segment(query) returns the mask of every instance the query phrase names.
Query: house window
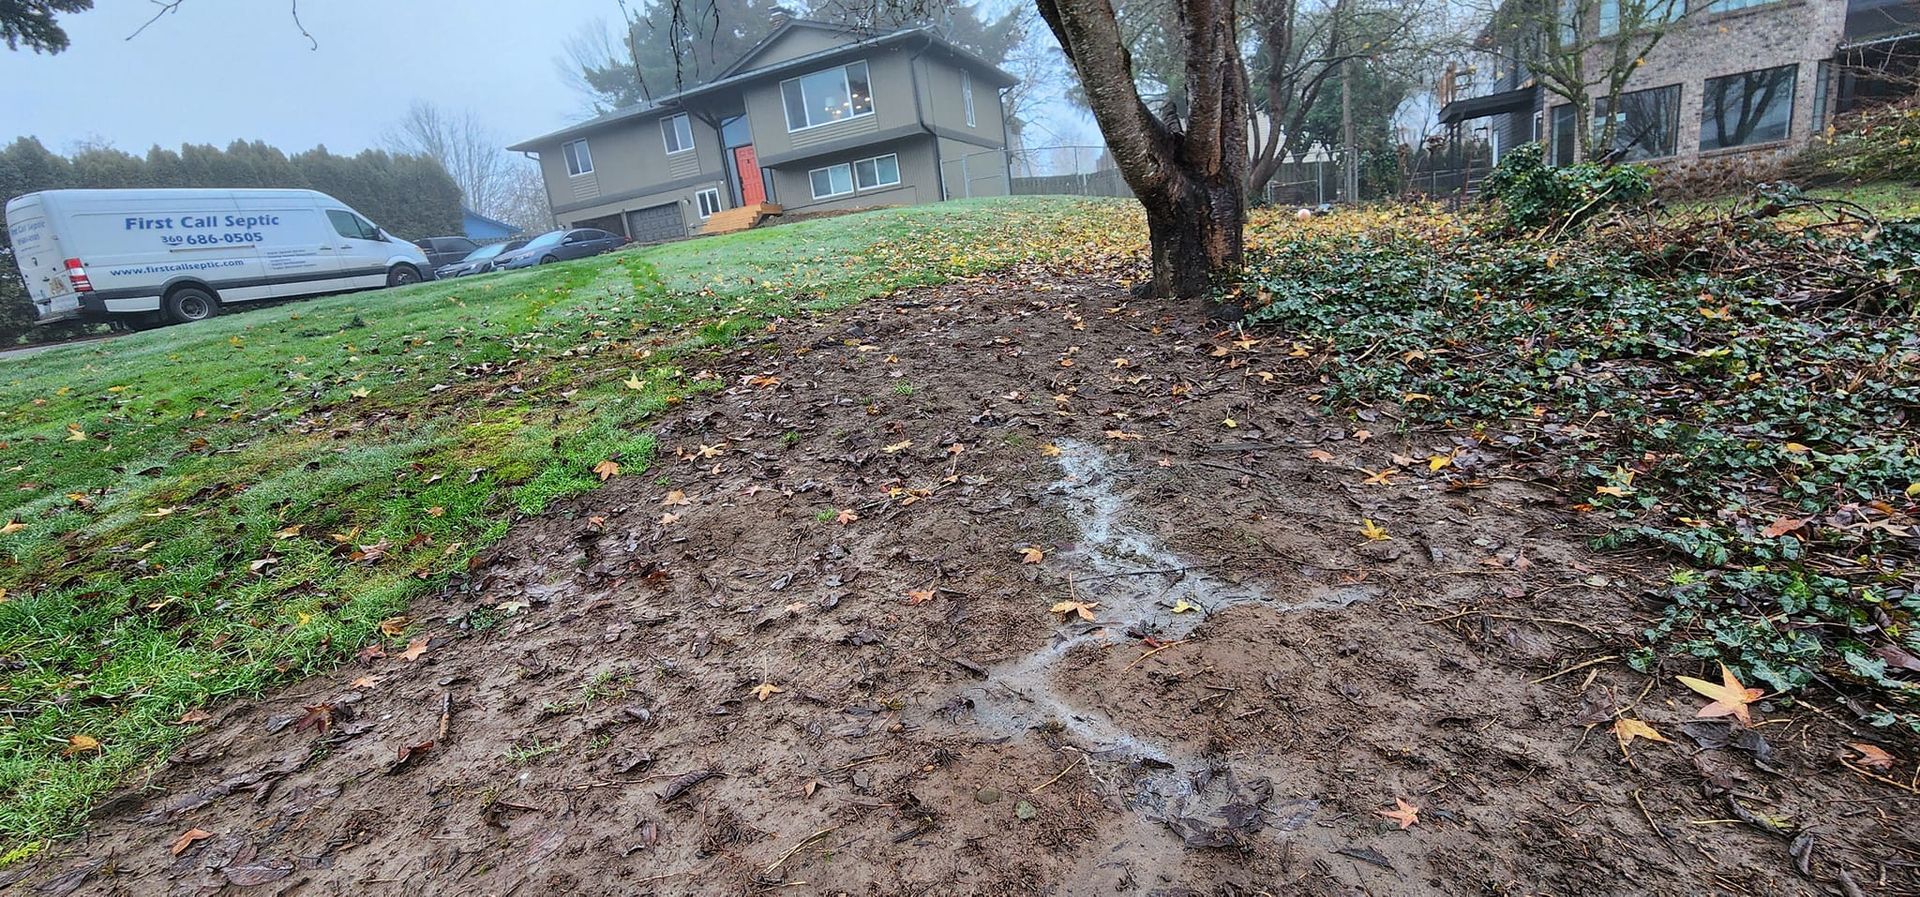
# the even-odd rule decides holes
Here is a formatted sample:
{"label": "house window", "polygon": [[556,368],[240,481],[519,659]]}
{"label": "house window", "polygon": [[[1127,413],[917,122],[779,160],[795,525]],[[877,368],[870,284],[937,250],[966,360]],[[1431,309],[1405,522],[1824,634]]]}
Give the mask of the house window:
{"label": "house window", "polygon": [[1787,139],[1789,135],[1797,69],[1795,64],[1706,80],[1703,97],[1700,148],[1704,151]]}
{"label": "house window", "polygon": [[662,120],[661,125],[666,152],[671,155],[689,151],[694,148],[689,116],[683,113]]}
{"label": "house window", "polygon": [[722,210],[720,198],[717,188],[707,188],[695,193],[700,219],[706,219]]}
{"label": "house window", "polygon": [[1687,0],[1601,0],[1598,10],[1598,34],[1603,37],[1618,33],[1624,25],[1629,30],[1636,31],[1675,21],[1686,12]]}
{"label": "house window", "polygon": [[1777,0],[1691,0],[1690,7],[1694,10],[1707,13],[1719,13],[1759,6],[1777,2]]}
{"label": "house window", "polygon": [[1575,161],[1576,145],[1574,106],[1570,103],[1553,107],[1551,126],[1551,164],[1558,166],[1572,165]]}
{"label": "house window", "polygon": [[961,81],[966,125],[971,128],[976,126],[973,86],[970,72],[961,71]]}
{"label": "house window", "polygon": [[1619,110],[1610,114],[1608,99],[1603,97],[1596,98],[1594,105],[1593,135],[1602,134],[1607,115],[1612,114],[1614,121],[1614,136],[1609,151],[1623,161],[1633,161],[1671,156],[1676,153],[1681,86],[1677,85],[1622,93],[1619,97]]}
{"label": "house window", "polygon": [[872,114],[874,110],[867,63],[861,61],[784,81],[781,85],[789,131],[796,131]]}
{"label": "house window", "polygon": [[897,154],[889,155],[855,161],[854,166],[855,180],[859,189],[866,190],[900,184],[900,178]]}
{"label": "house window", "polygon": [[809,175],[812,188],[813,198],[817,200],[852,193],[854,189],[851,168],[847,163],[810,170]]}
{"label": "house window", "polygon": [[594,170],[586,139],[563,143],[562,150],[569,176],[577,176],[590,173]]}

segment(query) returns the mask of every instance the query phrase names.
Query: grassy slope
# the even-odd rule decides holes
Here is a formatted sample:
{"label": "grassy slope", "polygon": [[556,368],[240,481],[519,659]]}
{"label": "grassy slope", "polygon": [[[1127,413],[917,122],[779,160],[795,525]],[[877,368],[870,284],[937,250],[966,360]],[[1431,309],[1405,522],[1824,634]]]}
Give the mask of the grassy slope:
{"label": "grassy slope", "polygon": [[301,302],[0,363],[0,704],[0,865],[74,825],[90,802],[190,734],[177,720],[201,704],[330,667],[371,641],[405,642],[407,600],[442,581],[522,514],[596,485],[595,464],[614,459],[628,476],[644,471],[652,448],[644,422],[669,402],[717,383],[677,365],[687,352],[787,316],[1023,261],[1118,247],[1141,231],[1126,204],[1032,198],[952,203],[805,222],[489,277]]}

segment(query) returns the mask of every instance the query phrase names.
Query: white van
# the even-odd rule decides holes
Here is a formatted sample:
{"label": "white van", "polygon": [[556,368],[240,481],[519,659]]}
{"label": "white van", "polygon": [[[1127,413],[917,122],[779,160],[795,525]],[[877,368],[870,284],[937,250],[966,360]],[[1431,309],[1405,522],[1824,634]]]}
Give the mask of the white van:
{"label": "white van", "polygon": [[40,323],[74,319],[190,322],[215,316],[223,306],[251,301],[284,299],[411,283],[432,278],[432,268],[418,246],[388,234],[335,198],[310,190],[220,189],[112,189],[108,190],[55,190],[23,195],[7,202],[5,213],[12,249]]}

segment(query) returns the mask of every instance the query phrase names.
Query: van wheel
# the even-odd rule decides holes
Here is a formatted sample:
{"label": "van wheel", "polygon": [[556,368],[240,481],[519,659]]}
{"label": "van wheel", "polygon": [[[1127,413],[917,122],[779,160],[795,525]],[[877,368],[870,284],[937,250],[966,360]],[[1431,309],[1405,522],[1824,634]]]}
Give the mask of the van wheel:
{"label": "van wheel", "polygon": [[401,264],[393,267],[389,273],[387,283],[389,287],[395,287],[408,285],[420,282],[421,276],[418,270],[411,265]]}
{"label": "van wheel", "polygon": [[213,295],[206,290],[196,287],[185,287],[168,294],[164,304],[164,310],[167,318],[176,323],[187,323],[209,319],[219,314],[219,306]]}

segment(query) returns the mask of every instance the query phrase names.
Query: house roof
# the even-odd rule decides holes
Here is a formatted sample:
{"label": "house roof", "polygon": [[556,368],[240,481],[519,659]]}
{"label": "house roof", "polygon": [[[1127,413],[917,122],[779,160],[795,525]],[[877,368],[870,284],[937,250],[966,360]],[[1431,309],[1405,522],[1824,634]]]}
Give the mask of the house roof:
{"label": "house roof", "polygon": [[[724,74],[709,82],[656,98],[652,101],[609,112],[568,127],[508,146],[509,151],[528,152],[553,143],[583,136],[620,124],[644,120],[650,117],[684,110],[686,100],[720,91],[753,80],[806,68],[845,54],[897,44],[913,39],[923,39],[983,75],[992,86],[1004,88],[1018,83],[1018,79],[984,59],[946,40],[928,28],[914,27],[866,37],[846,44],[761,67]],[[746,54],[741,61],[750,60],[780,34],[795,27],[814,27],[825,24],[795,20],[784,25]],[[846,33],[846,26],[830,25],[835,30]]]}

